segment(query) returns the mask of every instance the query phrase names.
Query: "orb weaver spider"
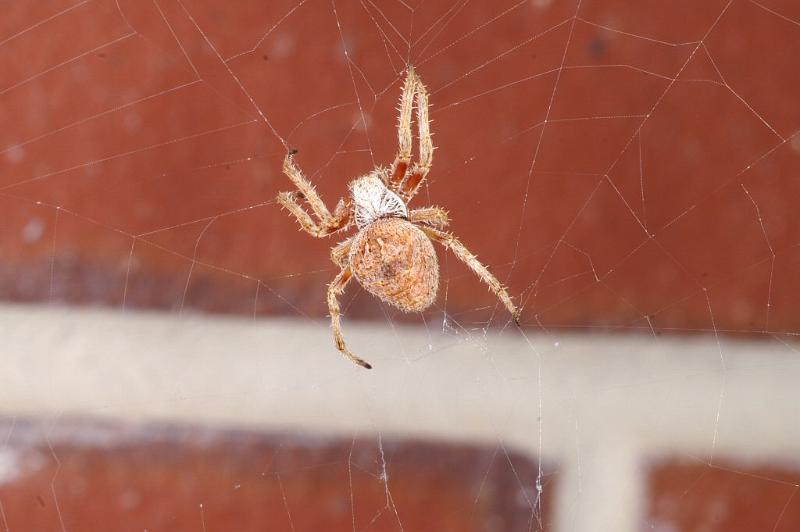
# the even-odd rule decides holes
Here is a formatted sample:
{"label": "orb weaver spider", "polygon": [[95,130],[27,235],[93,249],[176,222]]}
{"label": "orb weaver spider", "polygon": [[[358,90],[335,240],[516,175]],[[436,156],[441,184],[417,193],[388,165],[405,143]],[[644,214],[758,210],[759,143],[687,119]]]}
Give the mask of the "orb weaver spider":
{"label": "orb weaver spider", "polygon": [[[437,206],[409,209],[408,204],[416,194],[431,168],[434,148],[429,127],[428,97],[425,87],[413,68],[408,68],[400,101],[398,130],[399,150],[390,169],[379,167],[349,183],[350,196],[339,201],[332,213],[293,161],[296,149],[287,154],[283,164],[283,171],[298,189],[291,192],[279,192],[277,199],[297,220],[303,230],[315,237],[322,238],[346,229],[355,221],[358,232],[331,248],[331,259],[341,270],[328,287],[327,300],[336,348],[346,357],[360,366],[370,369],[371,365],[348,350],[341,329],[341,310],[338,300],[352,276],[370,293],[405,312],[422,312],[433,304],[438,290],[439,268],[432,241],[438,242],[451,251],[475,273],[503,303],[518,325],[520,313],[505,289],[492,273],[452,234],[443,230],[449,223],[448,212]],[[412,138],[412,112],[415,106],[419,143],[419,162],[411,164]],[[300,205],[302,199],[308,204],[316,220]]]}

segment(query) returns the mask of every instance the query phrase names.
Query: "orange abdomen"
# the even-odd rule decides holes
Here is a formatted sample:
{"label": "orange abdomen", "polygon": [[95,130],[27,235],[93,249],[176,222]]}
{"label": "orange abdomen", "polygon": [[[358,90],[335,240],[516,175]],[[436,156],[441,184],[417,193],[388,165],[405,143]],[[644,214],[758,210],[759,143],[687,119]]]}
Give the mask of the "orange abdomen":
{"label": "orange abdomen", "polygon": [[427,309],[435,300],[438,287],[438,262],[432,243],[422,230],[403,218],[383,218],[373,222],[356,235],[351,248],[349,259],[354,276],[366,290],[386,302],[406,312],[418,312]]}

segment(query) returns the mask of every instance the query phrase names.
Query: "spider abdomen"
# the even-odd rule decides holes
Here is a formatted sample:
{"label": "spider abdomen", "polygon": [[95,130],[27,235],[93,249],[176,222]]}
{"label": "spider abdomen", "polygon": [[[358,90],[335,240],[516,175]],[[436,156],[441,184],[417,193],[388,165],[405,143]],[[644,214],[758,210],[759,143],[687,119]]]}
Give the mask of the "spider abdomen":
{"label": "spider abdomen", "polygon": [[349,260],[354,276],[367,291],[388,303],[406,312],[418,312],[427,309],[435,300],[438,287],[438,262],[432,243],[423,231],[405,219],[391,217],[376,220],[363,229],[354,239],[350,253]]}

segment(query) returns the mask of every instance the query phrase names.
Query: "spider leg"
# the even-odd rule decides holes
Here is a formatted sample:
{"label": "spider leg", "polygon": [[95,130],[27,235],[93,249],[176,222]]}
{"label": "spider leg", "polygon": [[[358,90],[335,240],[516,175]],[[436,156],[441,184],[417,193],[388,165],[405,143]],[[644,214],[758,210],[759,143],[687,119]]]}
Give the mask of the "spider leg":
{"label": "spider leg", "polygon": [[348,263],[348,258],[354,237],[349,237],[332,248],[331,253],[331,259],[335,264],[341,268],[347,267]]}
{"label": "spider leg", "polygon": [[[277,197],[277,201],[294,215],[300,224],[303,230],[316,237],[323,237],[347,226],[350,222],[351,210],[345,200],[340,200],[332,215],[309,181],[304,176],[294,163],[291,152],[284,160],[283,170],[299,190],[291,192],[280,192]],[[318,221],[316,223],[298,202],[304,198],[311,208]]]}
{"label": "spider leg", "polygon": [[322,238],[347,226],[350,222],[350,210],[347,206],[344,201],[340,201],[333,215],[328,218],[317,223],[312,218],[299,203],[299,200],[304,197],[302,193],[298,191],[291,192],[280,192],[277,197],[277,201],[295,217],[303,230],[315,237]]}
{"label": "spider leg", "polygon": [[505,289],[497,279],[455,236],[450,233],[436,229],[431,227],[421,226],[421,229],[432,239],[441,243],[445,248],[449,249],[455,254],[457,258],[463,262],[483,281],[488,284],[490,289],[500,300],[512,315],[515,323],[519,324],[520,310],[516,307]]}
{"label": "spider leg", "polygon": [[399,149],[394,162],[390,170],[387,186],[393,191],[397,191],[406,174],[411,159],[412,141],[412,130],[411,125],[414,100],[414,96],[417,84],[417,77],[412,67],[410,67],[406,76],[400,100],[398,126],[398,135]]}
{"label": "spider leg", "polygon": [[416,94],[417,122],[419,142],[419,161],[413,165],[408,175],[400,188],[400,194],[406,203],[415,196],[421,184],[431,169],[434,148],[430,130],[429,108],[427,90],[419,78],[415,74],[416,80]]}
{"label": "spider leg", "polygon": [[354,363],[367,369],[373,368],[370,364],[351,353],[347,348],[342,334],[340,317],[341,312],[337,297],[342,294],[347,283],[352,276],[352,272],[349,265],[341,270],[328,287],[327,298],[327,302],[330,314],[335,344],[338,350],[346,357]]}
{"label": "spider leg", "polygon": [[449,225],[449,219],[447,211],[439,207],[433,206],[427,207],[414,209],[409,212],[409,220],[413,223],[423,223],[440,228],[443,228]]}
{"label": "spider leg", "polygon": [[301,193],[311,207],[314,213],[320,221],[325,221],[331,217],[331,214],[317,193],[313,185],[308,181],[294,162],[293,157],[293,151],[286,155],[283,165],[283,171],[290,179]]}

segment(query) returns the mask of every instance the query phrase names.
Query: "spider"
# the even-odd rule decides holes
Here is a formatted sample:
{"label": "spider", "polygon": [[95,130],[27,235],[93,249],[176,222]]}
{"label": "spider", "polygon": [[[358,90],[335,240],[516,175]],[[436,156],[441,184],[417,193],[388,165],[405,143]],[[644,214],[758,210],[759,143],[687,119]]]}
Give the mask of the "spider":
{"label": "spider", "polygon": [[[341,270],[327,288],[327,300],[335,344],[342,354],[357,365],[370,369],[371,365],[348,350],[341,329],[341,312],[338,300],[352,276],[370,293],[405,312],[421,312],[432,305],[437,295],[439,271],[436,253],[431,241],[439,242],[472,270],[504,304],[518,325],[520,313],[499,281],[455,236],[443,229],[449,224],[448,213],[440,207],[432,206],[408,210],[408,205],[430,170],[434,148],[429,128],[428,97],[424,86],[413,68],[408,68],[400,101],[398,133],[399,150],[390,169],[379,167],[349,183],[350,196],[340,199],[332,214],[294,162],[295,149],[288,153],[283,164],[283,171],[298,189],[291,192],[280,192],[276,200],[295,217],[304,231],[315,237],[322,238],[346,229],[355,221],[358,232],[331,248],[331,259]],[[419,162],[411,164],[412,136],[412,112],[415,104],[419,143]],[[300,205],[302,199],[308,204],[316,220]]]}

